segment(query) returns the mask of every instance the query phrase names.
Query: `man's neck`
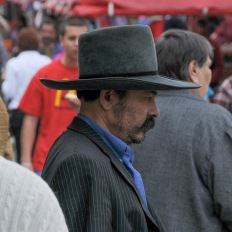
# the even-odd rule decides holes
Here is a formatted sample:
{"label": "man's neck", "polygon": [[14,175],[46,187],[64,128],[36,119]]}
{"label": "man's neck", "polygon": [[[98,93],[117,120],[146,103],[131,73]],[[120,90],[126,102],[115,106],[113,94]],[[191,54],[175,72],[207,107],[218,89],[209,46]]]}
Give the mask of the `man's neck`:
{"label": "man's neck", "polygon": [[77,60],[68,58],[65,54],[61,59],[62,64],[66,66],[73,67],[77,67]]}
{"label": "man's neck", "polygon": [[103,112],[100,112],[96,104],[96,103],[89,102],[85,102],[81,101],[81,105],[80,112],[81,113],[86,116],[92,120],[100,126],[106,130],[109,131],[109,130],[105,121],[104,117],[102,116]]}

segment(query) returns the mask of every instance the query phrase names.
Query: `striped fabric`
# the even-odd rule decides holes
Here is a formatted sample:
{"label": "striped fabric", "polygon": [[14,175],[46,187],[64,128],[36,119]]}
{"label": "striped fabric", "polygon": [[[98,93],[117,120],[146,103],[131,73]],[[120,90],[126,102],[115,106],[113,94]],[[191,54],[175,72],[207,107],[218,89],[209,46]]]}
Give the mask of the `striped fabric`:
{"label": "striped fabric", "polygon": [[65,215],[70,232],[78,231],[105,232],[115,231],[122,232],[133,232],[164,231],[163,227],[154,211],[151,208],[148,201],[148,208],[145,204],[131,178],[129,173],[125,167],[116,157],[100,137],[94,132],[90,126],[80,119],[75,118],[69,127],[54,144],[48,155],[42,175],[43,179],[48,183],[55,193],[59,201]]}
{"label": "striped fabric", "polygon": [[225,79],[219,87],[216,93],[213,98],[213,102],[222,106],[232,113],[232,76],[230,76],[226,79]]}

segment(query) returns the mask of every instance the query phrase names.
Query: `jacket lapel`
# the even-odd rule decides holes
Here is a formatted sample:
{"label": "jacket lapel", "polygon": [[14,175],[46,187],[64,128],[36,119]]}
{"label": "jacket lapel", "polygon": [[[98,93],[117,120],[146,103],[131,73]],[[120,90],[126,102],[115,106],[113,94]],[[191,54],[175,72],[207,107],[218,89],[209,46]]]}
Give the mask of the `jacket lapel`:
{"label": "jacket lapel", "polygon": [[147,216],[155,225],[159,225],[159,224],[153,217],[150,212],[148,208],[145,204],[142,198],[129,173],[126,168],[107,145],[93,129],[85,122],[76,116],[68,127],[68,129],[76,131],[86,136],[87,137],[101,149],[103,153],[109,157],[113,165],[127,182],[133,189],[137,196],[141,204],[144,211]]}

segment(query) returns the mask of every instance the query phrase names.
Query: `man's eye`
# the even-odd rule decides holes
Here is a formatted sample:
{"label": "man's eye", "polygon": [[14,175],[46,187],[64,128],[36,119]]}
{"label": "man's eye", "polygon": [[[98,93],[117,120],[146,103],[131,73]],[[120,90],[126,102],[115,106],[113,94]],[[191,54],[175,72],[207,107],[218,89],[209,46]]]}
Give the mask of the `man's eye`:
{"label": "man's eye", "polygon": [[68,39],[72,41],[76,40],[76,37],[71,37]]}
{"label": "man's eye", "polygon": [[146,101],[150,102],[152,99],[152,97],[146,97],[146,99],[145,97]]}

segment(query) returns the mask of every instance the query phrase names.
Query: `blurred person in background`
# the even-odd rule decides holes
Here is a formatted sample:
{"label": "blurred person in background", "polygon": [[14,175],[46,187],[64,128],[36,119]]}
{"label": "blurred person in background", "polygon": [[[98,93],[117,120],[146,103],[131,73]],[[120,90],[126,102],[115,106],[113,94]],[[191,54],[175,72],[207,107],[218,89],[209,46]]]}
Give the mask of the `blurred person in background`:
{"label": "blurred person in background", "polygon": [[[39,81],[40,78],[51,78],[56,80],[75,79],[78,77],[77,57],[78,49],[78,39],[80,34],[87,31],[87,21],[83,18],[69,18],[60,25],[59,39],[64,51],[64,56],[58,59],[53,60],[53,62],[40,69],[34,76],[23,97],[19,107],[22,111],[26,113],[23,124],[21,137],[22,153],[22,165],[35,172],[40,175],[49,150],[55,140],[63,131],[77,113],[79,111],[80,103],[76,96],[67,99],[68,96],[73,95],[76,91],[70,91],[52,90],[45,87]],[[37,127],[40,119],[40,122],[37,139],[36,137]],[[73,108],[73,101],[75,101],[75,111]]]}
{"label": "blurred person in background", "polygon": [[168,17],[165,21],[164,27],[164,31],[166,31],[170,29],[180,29],[187,30],[187,26],[183,19],[181,17],[175,16],[171,16],[173,17]]}
{"label": "blurred person in background", "polygon": [[210,83],[210,87],[214,89],[215,89],[218,87],[219,81],[223,74],[224,68],[224,60],[223,55],[220,49],[220,45],[217,40],[216,40],[211,37],[210,38],[209,25],[209,20],[206,18],[198,18],[196,21],[194,31],[195,32],[207,38],[213,47],[213,51],[214,53],[212,65],[211,70],[212,68],[212,78]]}
{"label": "blurred person in background", "polygon": [[[4,43],[4,41],[1,35],[0,33],[0,74],[1,76],[4,70],[5,65],[9,58],[9,54],[7,49]],[[1,78],[4,79],[4,77]]]}
{"label": "blurred person in background", "polygon": [[216,92],[213,98],[213,102],[222,106],[232,113],[232,76],[230,76],[224,80],[219,87]]}
{"label": "blurred person in background", "polygon": [[28,26],[27,23],[27,21],[25,16],[22,11],[21,13],[18,17],[14,19],[9,22],[10,26],[10,33],[9,33],[11,48],[11,57],[16,57],[19,53],[20,52],[18,46],[17,41],[18,43],[18,38],[20,30]]}
{"label": "blurred person in background", "polygon": [[200,89],[193,90],[167,91],[159,92],[156,98],[160,111],[160,116],[156,121],[156,130],[148,131],[146,140],[139,145],[133,146],[135,153],[135,166],[142,176],[147,194],[168,232],[205,232],[232,231],[232,184],[232,118],[230,113],[221,106],[207,102],[203,99],[207,91],[211,78],[211,71],[210,67],[213,59],[213,48],[206,38],[198,34],[184,30],[167,30],[156,42],[156,47],[159,71],[160,75],[167,76],[179,80],[189,81],[202,85]]}
{"label": "blurred person in background", "polygon": [[232,43],[232,31],[231,27],[232,23],[232,15],[226,15],[222,17],[221,18],[219,22],[215,28],[215,29],[210,36],[213,40],[215,40],[221,45],[225,44]]}
{"label": "blurred person in background", "polygon": [[16,141],[16,149],[17,153],[16,160],[20,164],[21,155],[20,136],[24,113],[18,109],[19,103],[26,89],[35,73],[43,66],[50,63],[51,59],[45,55],[41,55],[38,51],[39,45],[38,35],[35,29],[27,27],[20,30],[17,45],[20,53],[17,57],[13,57],[7,62],[4,73],[5,80],[2,84],[2,91],[4,98],[6,104],[10,113],[10,130]]}
{"label": "blurred person in background", "polygon": [[52,59],[56,58],[61,52],[62,54],[63,49],[59,42],[57,40],[57,34],[56,25],[54,21],[52,19],[48,18],[44,18],[39,28],[39,36],[40,46],[39,50],[41,54],[44,54],[48,56]]}

